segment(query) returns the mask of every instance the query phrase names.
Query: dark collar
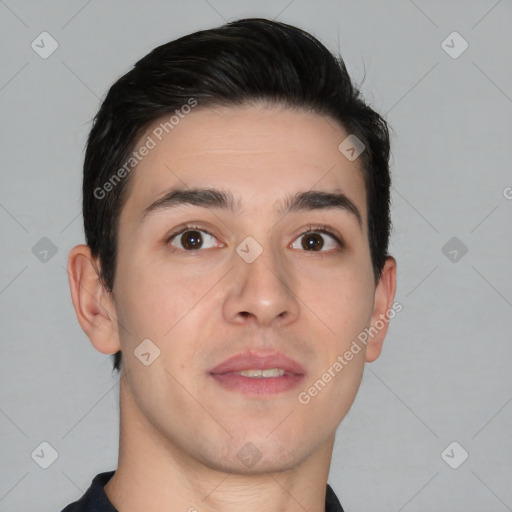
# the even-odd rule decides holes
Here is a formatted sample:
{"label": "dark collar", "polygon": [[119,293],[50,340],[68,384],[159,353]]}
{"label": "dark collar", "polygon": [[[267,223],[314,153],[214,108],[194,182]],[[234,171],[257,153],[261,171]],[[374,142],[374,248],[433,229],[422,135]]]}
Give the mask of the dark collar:
{"label": "dark collar", "polygon": [[[77,501],[67,506],[62,512],[118,512],[110,502],[105,492],[104,487],[114,474],[115,470],[98,474],[93,480],[91,485],[83,496]],[[327,483],[325,510],[327,512],[344,512],[336,495],[328,483]]]}

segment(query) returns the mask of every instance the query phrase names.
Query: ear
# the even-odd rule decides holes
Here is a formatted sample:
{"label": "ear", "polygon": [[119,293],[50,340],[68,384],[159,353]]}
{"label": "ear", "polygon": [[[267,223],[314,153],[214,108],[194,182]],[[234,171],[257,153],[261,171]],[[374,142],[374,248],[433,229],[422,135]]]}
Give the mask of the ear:
{"label": "ear", "polygon": [[385,337],[388,329],[390,316],[388,312],[392,309],[396,288],[396,260],[391,256],[387,256],[381,276],[375,290],[374,309],[371,321],[370,332],[376,333],[372,336],[369,335],[366,354],[366,362],[374,362],[380,355]]}
{"label": "ear", "polygon": [[100,352],[106,354],[112,354],[120,350],[116,310],[111,293],[107,291],[99,279],[99,263],[92,257],[90,247],[82,244],[74,247],[69,253],[67,270],[73,304],[78,321],[94,347]]}

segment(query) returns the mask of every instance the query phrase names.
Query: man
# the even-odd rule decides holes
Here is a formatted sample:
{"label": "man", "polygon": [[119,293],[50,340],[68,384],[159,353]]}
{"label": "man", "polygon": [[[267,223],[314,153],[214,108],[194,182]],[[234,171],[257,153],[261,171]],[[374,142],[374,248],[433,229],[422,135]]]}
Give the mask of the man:
{"label": "man", "polygon": [[83,207],[86,243],[71,250],[68,265],[73,303],[80,324],[98,351],[114,355],[114,367],[120,371],[120,445],[118,469],[98,475],[84,496],[64,511],[276,511],[343,511],[327,481],[336,429],[354,401],[366,363],[378,358],[394,307],[396,262],[387,252],[389,233],[389,138],[386,122],[359,97],[340,58],[336,60],[318,40],[297,28],[264,19],[245,19],[211,30],[195,33],[156,48],[111,87],[96,118],[88,140],[84,166]]}

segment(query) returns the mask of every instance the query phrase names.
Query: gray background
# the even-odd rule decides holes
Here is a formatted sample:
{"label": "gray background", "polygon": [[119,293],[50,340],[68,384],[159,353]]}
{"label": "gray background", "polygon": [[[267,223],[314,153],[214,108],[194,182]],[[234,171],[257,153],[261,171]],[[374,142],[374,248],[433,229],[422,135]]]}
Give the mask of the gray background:
{"label": "gray background", "polygon": [[[195,30],[212,27],[240,17],[263,16],[297,25],[315,34],[332,50],[341,52],[355,81],[361,84],[366,99],[386,117],[393,129],[393,235],[391,249],[399,264],[397,299],[404,307],[393,321],[380,360],[368,365],[357,400],[338,431],[329,480],[347,511],[512,511],[512,378],[511,365],[512,293],[511,267],[512,159],[512,1],[449,1],[256,1],[213,0],[132,2],[87,0],[48,2],[0,0],[1,225],[0,306],[2,340],[0,407],[0,511],[56,511],[80,496],[98,472],[116,469],[118,436],[118,375],[111,373],[111,358],[95,351],[78,325],[71,304],[65,267],[69,248],[83,241],[80,192],[84,142],[100,101],[110,85],[153,47]],[[30,45],[45,30],[58,42],[58,49],[44,60]],[[470,46],[456,59],[447,54],[441,43],[456,30]],[[36,454],[44,440],[55,449],[59,457],[45,470]],[[464,449],[470,457],[455,470],[440,455],[452,441],[459,443],[446,459],[456,466]],[[461,41],[450,37],[444,47],[458,54]]]}

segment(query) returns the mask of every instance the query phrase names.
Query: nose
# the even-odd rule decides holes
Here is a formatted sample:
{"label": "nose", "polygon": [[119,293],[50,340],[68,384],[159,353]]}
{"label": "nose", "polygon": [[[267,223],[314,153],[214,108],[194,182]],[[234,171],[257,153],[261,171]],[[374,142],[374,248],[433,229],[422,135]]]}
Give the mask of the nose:
{"label": "nose", "polygon": [[294,290],[294,281],[292,273],[284,257],[277,254],[269,248],[264,248],[263,252],[250,264],[237,254],[234,254],[235,268],[230,274],[231,279],[229,289],[223,305],[224,316],[228,322],[241,325],[246,325],[252,323],[259,326],[282,326],[292,323],[299,317],[299,302]]}

